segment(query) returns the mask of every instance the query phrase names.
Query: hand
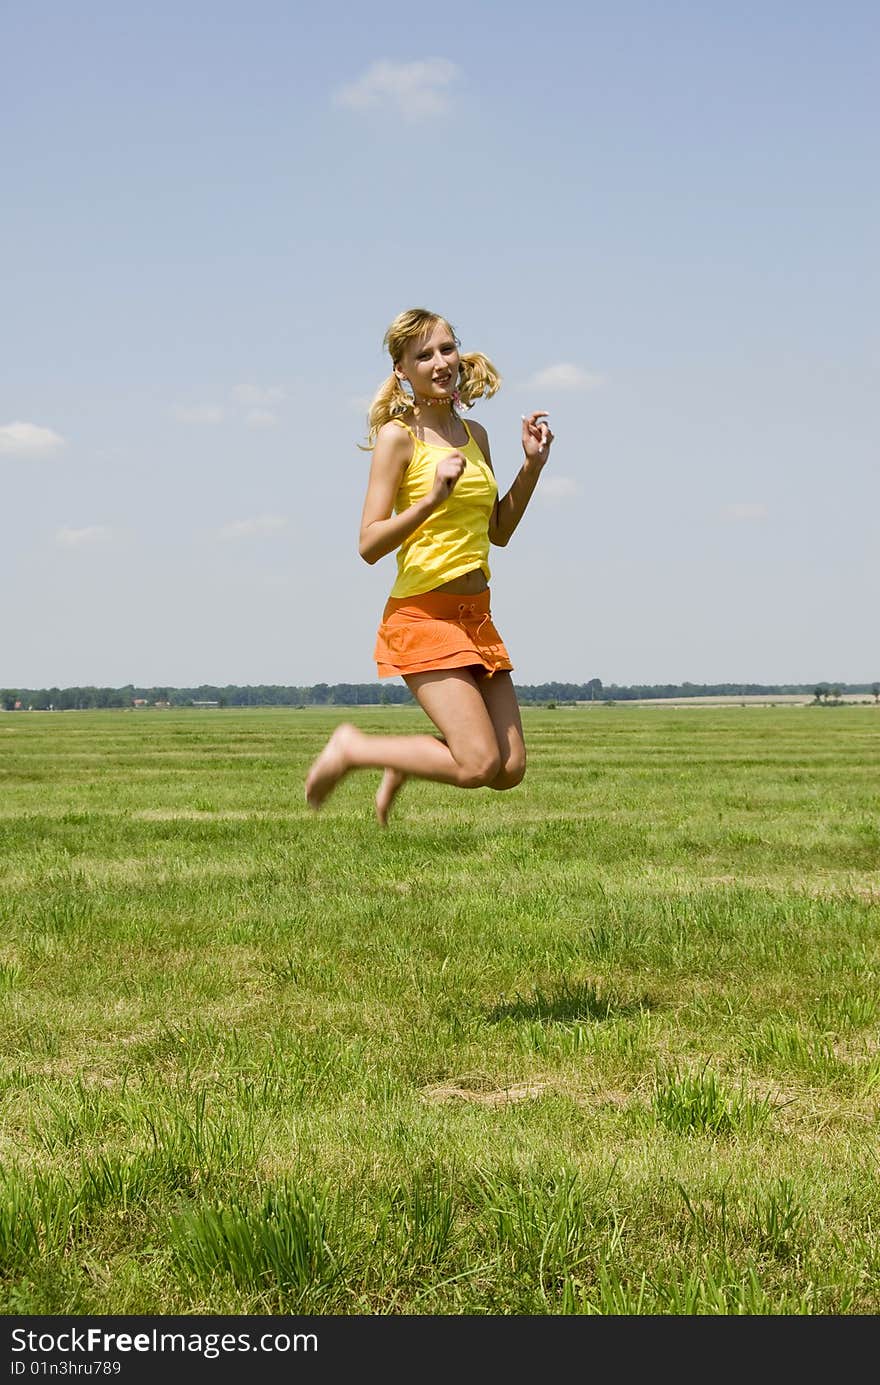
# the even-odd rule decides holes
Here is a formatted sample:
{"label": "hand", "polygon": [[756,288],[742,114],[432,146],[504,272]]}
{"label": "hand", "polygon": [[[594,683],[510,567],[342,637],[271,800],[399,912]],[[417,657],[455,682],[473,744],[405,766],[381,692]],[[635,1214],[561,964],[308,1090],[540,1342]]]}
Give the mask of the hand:
{"label": "hand", "polygon": [[436,468],[432,492],[432,496],[436,504],[440,504],[450,496],[455,485],[460,478],[465,468],[466,458],[459,452],[455,451],[448,454],[441,459]]}
{"label": "hand", "polygon": [[547,411],[536,411],[527,417],[523,415],[522,438],[523,449],[527,461],[537,463],[542,465],[547,459],[554,435],[551,431],[548,423],[544,421],[547,417]]}

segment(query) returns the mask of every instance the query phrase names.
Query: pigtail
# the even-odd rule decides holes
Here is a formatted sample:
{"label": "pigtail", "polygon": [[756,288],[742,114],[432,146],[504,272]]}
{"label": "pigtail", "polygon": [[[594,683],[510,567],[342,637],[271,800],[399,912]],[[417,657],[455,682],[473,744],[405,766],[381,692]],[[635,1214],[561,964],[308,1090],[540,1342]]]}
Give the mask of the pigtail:
{"label": "pigtail", "polygon": [[368,413],[368,441],[366,447],[359,445],[362,450],[372,450],[379,430],[386,423],[413,411],[413,398],[406,394],[396,373],[392,372],[380,386],[371,403]]}
{"label": "pigtail", "polygon": [[492,362],[484,354],[477,352],[469,352],[461,355],[458,388],[462,408],[470,408],[477,399],[494,395],[501,385],[501,378]]}

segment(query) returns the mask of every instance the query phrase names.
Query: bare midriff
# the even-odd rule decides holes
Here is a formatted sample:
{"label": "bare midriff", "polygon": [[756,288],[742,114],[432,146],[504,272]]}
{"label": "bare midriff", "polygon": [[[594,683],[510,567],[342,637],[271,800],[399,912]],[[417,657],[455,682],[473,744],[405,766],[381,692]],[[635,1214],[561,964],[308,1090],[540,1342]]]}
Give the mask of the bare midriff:
{"label": "bare midriff", "polygon": [[489,585],[481,568],[476,568],[433,589],[433,591],[446,592],[451,594],[474,595],[487,590]]}

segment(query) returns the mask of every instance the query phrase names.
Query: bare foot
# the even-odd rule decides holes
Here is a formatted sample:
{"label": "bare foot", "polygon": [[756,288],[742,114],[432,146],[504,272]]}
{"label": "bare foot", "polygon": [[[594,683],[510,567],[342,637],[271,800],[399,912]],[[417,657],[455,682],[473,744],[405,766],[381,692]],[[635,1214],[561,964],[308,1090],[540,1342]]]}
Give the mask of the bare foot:
{"label": "bare foot", "polygon": [[386,827],[390,809],[395,797],[406,781],[408,776],[400,771],[388,768],[384,772],[383,777],[375,799],[377,817],[380,825]]}
{"label": "bare foot", "polygon": [[332,791],[352,766],[349,754],[352,743],[360,734],[353,725],[344,722],[335,729],[324,748],[312,764],[305,785],[305,797],[308,804],[313,810],[318,810]]}

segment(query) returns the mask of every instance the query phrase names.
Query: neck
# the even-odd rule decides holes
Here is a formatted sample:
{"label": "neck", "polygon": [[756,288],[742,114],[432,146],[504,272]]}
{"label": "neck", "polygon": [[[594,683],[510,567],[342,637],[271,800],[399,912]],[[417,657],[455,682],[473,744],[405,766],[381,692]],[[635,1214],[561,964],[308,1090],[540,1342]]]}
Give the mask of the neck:
{"label": "neck", "polygon": [[428,399],[416,395],[414,402],[416,412],[425,410],[430,412],[432,426],[452,421],[456,416],[455,403],[452,398],[440,398]]}

